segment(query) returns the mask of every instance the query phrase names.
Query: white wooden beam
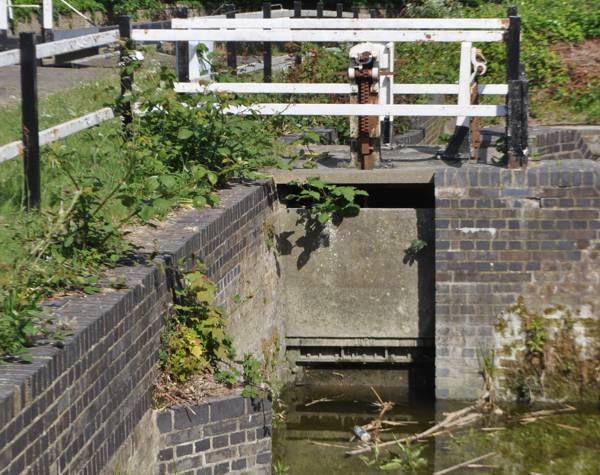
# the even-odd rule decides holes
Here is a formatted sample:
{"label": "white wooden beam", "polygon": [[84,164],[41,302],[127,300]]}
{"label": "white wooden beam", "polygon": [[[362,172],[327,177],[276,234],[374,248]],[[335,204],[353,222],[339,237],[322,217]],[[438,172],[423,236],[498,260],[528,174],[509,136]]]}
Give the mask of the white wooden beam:
{"label": "white wooden beam", "polygon": [[39,59],[76,51],[98,46],[100,46],[116,42],[119,37],[118,30],[109,30],[109,31],[98,33],[40,44],[36,46],[36,57]]}
{"label": "white wooden beam", "polygon": [[237,30],[206,30],[148,29],[133,29],[132,34],[133,41],[206,41],[283,42],[412,42],[420,41],[425,42],[498,42],[503,41],[503,32],[499,30],[428,30],[424,31],[416,30],[276,30],[251,29]]}
{"label": "white wooden beam", "polygon": [[[227,92],[245,94],[350,94],[357,92],[356,85],[341,83],[322,83],[318,84],[304,83],[212,83],[205,85],[194,82],[187,83],[175,83],[174,88],[177,93]],[[426,94],[457,95],[459,90],[458,84],[393,84],[393,91],[394,95],[413,95]],[[480,94],[491,95],[506,95],[509,87],[505,84],[486,84],[478,86]]]}
{"label": "white wooden beam", "polygon": [[[117,41],[119,36],[118,30],[111,30],[106,32],[96,33],[88,35],[45,43],[36,45],[36,57],[40,59],[71,52],[94,47],[113,43]],[[4,52],[0,52],[0,67],[5,66],[20,64],[20,53],[18,49],[15,49]]]}
{"label": "white wooden beam", "polygon": [[[113,110],[107,107],[56,126],[39,132],[39,142],[40,146],[48,144],[55,141],[100,124],[115,117]],[[22,154],[23,150],[23,143],[19,140],[10,143],[0,147],[0,163],[9,160]]]}
{"label": "white wooden beam", "polygon": [[416,105],[396,104],[390,105],[368,104],[297,104],[275,103],[259,103],[246,106],[234,106],[223,109],[227,113],[246,115],[256,114],[263,115],[294,115],[351,116],[378,116],[382,115],[397,116],[445,116],[449,117],[461,116],[496,117],[506,115],[506,107],[502,105],[473,105],[467,106],[420,104]]}
{"label": "white wooden beam", "polygon": [[19,49],[14,49],[3,52],[0,52],[0,67],[14,65],[19,64],[20,60],[20,53]]}
{"label": "white wooden beam", "polygon": [[355,85],[340,83],[322,83],[318,84],[304,83],[213,83],[206,85],[201,85],[197,83],[175,83],[174,88],[176,92],[181,93],[227,92],[243,94],[263,93],[276,94],[350,94],[358,91]]}
{"label": "white wooden beam", "polygon": [[9,160],[22,154],[23,150],[23,144],[21,140],[19,140],[7,144],[0,147],[0,163]]}
{"label": "white wooden beam", "polygon": [[368,29],[379,30],[396,29],[415,30],[446,29],[465,30],[476,30],[499,29],[503,30],[508,28],[508,19],[487,18],[483,19],[417,19],[399,18],[373,19],[369,18],[351,19],[337,19],[329,21],[322,19],[294,18],[274,18],[268,19],[258,18],[254,19],[248,18],[219,19],[211,17],[212,18],[194,18],[172,19],[172,29],[221,29],[225,28],[246,29],[292,29],[341,30],[348,29],[355,30]]}

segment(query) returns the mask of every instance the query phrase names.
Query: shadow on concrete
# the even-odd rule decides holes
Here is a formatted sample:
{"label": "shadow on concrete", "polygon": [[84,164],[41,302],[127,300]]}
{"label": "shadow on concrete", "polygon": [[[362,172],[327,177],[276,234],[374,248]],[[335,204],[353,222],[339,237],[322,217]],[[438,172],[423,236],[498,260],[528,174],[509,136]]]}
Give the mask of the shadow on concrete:
{"label": "shadow on concrete", "polygon": [[[303,249],[297,259],[296,266],[299,271],[308,263],[313,252],[320,248],[329,247],[330,243],[328,234],[326,231],[326,225],[322,224],[307,212],[302,212],[296,222],[296,225],[302,225],[304,229],[304,233],[293,242],[289,239],[295,234],[294,231],[288,231],[282,232],[277,235],[277,249],[280,254],[285,255],[290,255],[295,247]],[[336,227],[341,223],[342,218],[332,220]]]}
{"label": "shadow on concrete", "polygon": [[435,331],[435,210],[428,208],[416,209],[417,219],[417,239],[427,244],[416,253],[407,253],[403,261],[406,265],[413,266],[416,262],[418,279],[417,287],[418,291],[418,326],[419,338],[423,339],[425,345],[420,348],[421,356],[418,364],[411,366],[409,373],[409,384],[411,388],[415,388],[426,393],[432,393],[434,388],[435,360],[435,347],[434,343]]}

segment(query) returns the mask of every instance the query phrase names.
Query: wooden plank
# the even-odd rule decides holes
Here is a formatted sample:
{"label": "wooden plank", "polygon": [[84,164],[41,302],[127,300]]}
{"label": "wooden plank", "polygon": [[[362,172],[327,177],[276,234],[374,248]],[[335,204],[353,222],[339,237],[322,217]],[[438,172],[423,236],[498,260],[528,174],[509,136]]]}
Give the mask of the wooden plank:
{"label": "wooden plank", "polygon": [[0,67],[14,65],[19,64],[20,60],[20,53],[18,49],[14,49],[3,52],[0,52]]}
{"label": "wooden plank", "polygon": [[109,31],[67,39],[41,44],[37,46],[37,50],[36,57],[39,59],[76,51],[108,44],[118,41],[119,34],[117,30],[111,30]]}
{"label": "wooden plank", "polygon": [[504,30],[508,28],[509,20],[504,18],[468,19],[434,19],[384,18],[354,18],[337,19],[331,22],[320,19],[302,18],[256,19],[252,18],[220,19],[211,17],[204,18],[172,19],[172,29],[219,29],[224,28],[247,29],[290,29],[294,28],[301,29],[328,29],[341,30],[348,29],[357,30],[366,29],[383,30],[392,29],[419,30],[442,29],[469,30],[493,30],[497,29]]}
{"label": "wooden plank", "polygon": [[174,87],[176,92],[181,93],[227,92],[244,94],[253,93],[299,94],[350,94],[357,91],[356,85],[331,83],[312,84],[308,83],[213,83],[206,85],[202,85],[198,83],[175,83]]}
{"label": "wooden plank", "polygon": [[110,107],[107,107],[85,115],[58,125],[40,132],[40,145],[46,145],[57,140],[61,139],[86,129],[90,128],[115,117],[114,112]]}
{"label": "wooden plank", "polygon": [[[99,124],[115,117],[114,111],[111,108],[107,107],[48,129],[40,131],[39,136],[39,146],[48,144]],[[23,143],[20,139],[0,147],[0,163],[16,157],[23,153]]]}
{"label": "wooden plank", "polygon": [[503,42],[503,32],[498,30],[478,30],[474,31],[444,30],[429,30],[425,31],[413,30],[274,30],[253,29],[235,30],[187,30],[167,29],[163,30],[133,29],[131,38],[136,41],[202,41],[209,40],[227,42],[233,41],[256,42],[270,41],[275,42],[399,42],[462,42],[466,41],[475,42]]}
{"label": "wooden plank", "polygon": [[[117,29],[104,32],[98,33],[40,44],[36,46],[36,58],[40,59],[62,54],[113,43],[117,41],[119,35]],[[19,64],[20,60],[20,54],[18,48],[0,53],[0,67]]]}
{"label": "wooden plank", "polygon": [[[284,94],[350,94],[358,92],[356,85],[340,83],[321,83],[317,84],[303,83],[213,83],[205,85],[193,82],[179,82],[174,85],[175,92],[182,93],[227,92],[243,94],[277,93]],[[393,84],[393,93],[399,95],[441,94],[448,95],[457,95],[460,87],[456,84]],[[506,95],[509,87],[505,84],[488,84],[479,86],[479,93],[489,95]]]}
{"label": "wooden plank", "polygon": [[272,103],[258,103],[247,106],[235,106],[229,107],[223,110],[227,113],[245,115],[250,115],[256,113],[262,115],[312,115],[335,116],[378,116],[382,115],[397,116],[441,116],[450,117],[457,116],[498,117],[506,115],[506,105],[472,105],[468,106],[421,104],[416,105],[396,104],[389,105],[371,104],[306,104]]}
{"label": "wooden plank", "polygon": [[0,163],[9,160],[22,154],[23,152],[23,144],[22,140],[19,140],[0,146]]}

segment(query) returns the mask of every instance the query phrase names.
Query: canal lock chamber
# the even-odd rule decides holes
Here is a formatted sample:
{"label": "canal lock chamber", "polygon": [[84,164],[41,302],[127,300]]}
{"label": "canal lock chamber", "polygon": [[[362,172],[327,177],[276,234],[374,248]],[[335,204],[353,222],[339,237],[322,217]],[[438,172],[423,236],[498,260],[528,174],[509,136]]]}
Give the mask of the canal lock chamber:
{"label": "canal lock chamber", "polygon": [[361,209],[357,215],[333,221],[321,226],[307,218],[307,212],[288,197],[294,185],[278,185],[278,196],[283,205],[279,212],[277,241],[278,261],[282,277],[280,302],[285,324],[285,340],[287,357],[297,381],[304,381],[312,368],[390,369],[390,375],[405,372],[403,379],[412,388],[421,392],[433,389],[435,309],[435,236],[433,183],[419,184],[362,184],[354,186],[367,192],[369,197],[361,197]]}

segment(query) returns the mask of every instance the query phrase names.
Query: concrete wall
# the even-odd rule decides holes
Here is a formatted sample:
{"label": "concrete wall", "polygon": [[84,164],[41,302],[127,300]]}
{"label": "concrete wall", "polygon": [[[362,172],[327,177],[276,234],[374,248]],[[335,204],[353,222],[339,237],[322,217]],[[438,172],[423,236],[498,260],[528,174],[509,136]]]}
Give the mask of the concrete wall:
{"label": "concrete wall", "polygon": [[494,328],[500,316],[522,296],[533,311],[558,304],[570,307],[575,314],[582,305],[600,306],[600,274],[599,270],[600,232],[600,164],[589,160],[569,160],[534,163],[526,170],[511,170],[485,165],[469,165],[441,170],[435,175],[436,209],[436,392],[438,398],[472,398],[478,395],[481,384],[477,352],[494,349],[496,340]]}
{"label": "concrete wall", "polygon": [[[433,209],[376,209],[364,208],[357,217],[346,218],[338,225],[330,223],[323,229],[308,228],[302,211],[295,209],[281,210],[279,217],[279,260],[283,276],[282,301],[286,322],[286,336],[297,338],[402,338],[411,339],[433,337]],[[428,245],[414,262],[407,258],[405,251],[414,239],[426,241]]]}
{"label": "concrete wall", "polygon": [[[107,277],[125,278],[127,287],[118,291],[109,287],[98,295],[60,299],[47,303],[57,321],[67,324],[74,334],[66,338],[62,349],[49,346],[32,348],[33,365],[0,364],[0,472],[12,474],[27,473],[99,473],[121,448],[127,450],[133,446],[153,446],[150,434],[139,434],[132,440],[135,428],[141,420],[149,421],[152,401],[151,392],[159,346],[159,337],[171,297],[168,267],[186,258],[199,257],[206,263],[209,277],[219,285],[221,302],[227,306],[238,293],[254,292],[259,298],[242,300],[232,311],[232,321],[244,318],[242,331],[233,331],[238,348],[260,354],[263,341],[271,341],[274,331],[282,332],[282,321],[275,312],[275,260],[267,245],[265,222],[274,213],[274,189],[267,183],[260,185],[238,185],[221,192],[221,207],[202,211],[182,210],[153,230],[143,229],[132,236],[140,247],[140,258],[130,265],[114,269]],[[154,260],[143,259],[143,254],[155,256]],[[125,473],[132,467],[120,467]],[[131,473],[138,473],[135,464]]]}

